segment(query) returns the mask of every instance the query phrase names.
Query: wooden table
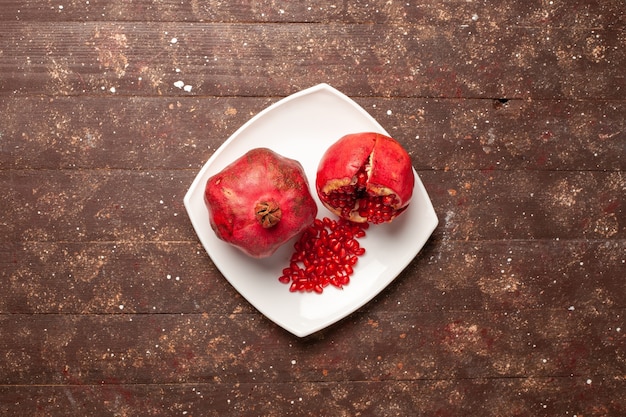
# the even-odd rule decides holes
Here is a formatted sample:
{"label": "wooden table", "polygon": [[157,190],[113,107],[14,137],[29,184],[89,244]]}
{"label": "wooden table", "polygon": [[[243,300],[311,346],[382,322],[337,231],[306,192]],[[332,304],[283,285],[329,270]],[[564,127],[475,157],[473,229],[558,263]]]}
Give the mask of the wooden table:
{"label": "wooden table", "polygon": [[[518,0],[251,2],[242,1],[2,0],[0,4],[0,182],[3,194],[0,209],[0,415],[5,416],[467,416],[626,416],[626,17],[623,0]],[[181,202],[194,176],[216,149],[252,116],[283,97],[324,81],[356,100],[408,149],[441,222],[423,250],[386,290],[361,309],[335,325],[301,340],[272,323],[243,299],[219,273],[200,244]]]}

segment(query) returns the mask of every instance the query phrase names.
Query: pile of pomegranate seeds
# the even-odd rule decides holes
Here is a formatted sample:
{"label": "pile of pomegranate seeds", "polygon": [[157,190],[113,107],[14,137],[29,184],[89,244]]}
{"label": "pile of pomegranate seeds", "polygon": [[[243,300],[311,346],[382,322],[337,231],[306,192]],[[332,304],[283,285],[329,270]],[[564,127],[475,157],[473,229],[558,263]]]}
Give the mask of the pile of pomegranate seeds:
{"label": "pile of pomegranate seeds", "polygon": [[295,250],[291,257],[289,266],[282,271],[279,281],[285,284],[290,284],[289,291],[294,292],[311,292],[322,293],[325,287],[332,285],[340,289],[349,283],[354,267],[359,257],[365,253],[365,249],[361,247],[357,239],[364,236],[369,223],[355,223],[343,219],[335,220],[326,217],[322,219],[316,219],[312,225],[305,229],[300,238],[294,245]]}

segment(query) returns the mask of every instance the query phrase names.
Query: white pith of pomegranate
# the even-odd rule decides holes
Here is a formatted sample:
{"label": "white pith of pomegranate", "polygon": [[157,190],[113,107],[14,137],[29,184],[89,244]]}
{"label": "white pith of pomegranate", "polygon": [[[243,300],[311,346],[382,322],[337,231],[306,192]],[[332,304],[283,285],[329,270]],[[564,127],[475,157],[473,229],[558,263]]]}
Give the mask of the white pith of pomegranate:
{"label": "white pith of pomegranate", "polygon": [[304,170],[298,161],[285,157],[267,148],[257,148],[251,150],[218,173],[207,180],[204,197],[209,213],[210,223],[218,238],[237,247],[250,256],[257,258],[267,257],[274,253],[277,249],[312,223],[317,215],[317,206],[311,195]]}
{"label": "white pith of pomegranate", "polygon": [[365,132],[346,135],[330,146],[323,156],[318,166],[316,181],[316,190],[321,201],[329,210],[343,218],[355,222],[368,222],[376,224],[392,221],[407,208],[412,196],[414,184],[414,176],[410,157],[404,148],[394,139],[385,135],[371,132]]}

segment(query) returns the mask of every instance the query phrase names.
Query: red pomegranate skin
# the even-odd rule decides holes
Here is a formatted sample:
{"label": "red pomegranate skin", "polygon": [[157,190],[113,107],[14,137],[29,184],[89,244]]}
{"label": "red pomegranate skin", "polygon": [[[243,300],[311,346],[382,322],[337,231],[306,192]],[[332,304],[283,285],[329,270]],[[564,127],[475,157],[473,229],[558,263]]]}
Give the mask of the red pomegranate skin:
{"label": "red pomegranate skin", "polygon": [[306,177],[301,164],[297,161],[283,156],[267,148],[254,148],[207,180],[204,197],[209,214],[210,224],[218,238],[238,248],[250,256],[256,258],[264,258],[270,256],[282,245],[312,223],[317,215],[317,206],[311,195]]}
{"label": "red pomegranate skin", "polygon": [[[372,221],[367,217],[359,213],[359,206],[364,206],[364,201],[376,196],[395,196],[396,198],[383,209],[388,213],[384,219],[377,219],[374,223],[390,222],[407,208],[412,196],[415,181],[410,157],[402,145],[392,138],[382,134],[371,132],[362,132],[345,135],[327,149],[319,163],[316,179],[316,189],[322,203],[332,212],[342,217],[355,222],[367,222]],[[357,181],[357,174],[366,172],[365,187],[359,191],[360,195],[355,197],[355,206],[348,210],[343,210],[334,203],[328,194],[341,188],[347,189]]]}

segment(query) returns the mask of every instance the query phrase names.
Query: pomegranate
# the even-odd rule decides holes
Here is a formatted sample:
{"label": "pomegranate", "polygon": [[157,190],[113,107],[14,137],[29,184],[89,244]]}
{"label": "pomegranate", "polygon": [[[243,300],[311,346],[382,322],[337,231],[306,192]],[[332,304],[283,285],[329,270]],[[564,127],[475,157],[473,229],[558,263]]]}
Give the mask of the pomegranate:
{"label": "pomegranate", "polygon": [[312,223],[317,215],[317,206],[311,195],[303,168],[298,161],[284,157],[267,148],[256,148],[248,152],[215,175],[209,178],[206,184],[204,198],[209,214],[210,223],[217,237],[237,247],[250,256],[257,258],[267,257],[274,253],[277,249]]}
{"label": "pomegranate", "polygon": [[345,135],[330,146],[323,156],[318,167],[316,181],[316,189],[321,201],[329,210],[343,218],[356,222],[370,222],[374,224],[390,222],[406,209],[411,199],[414,185],[414,176],[410,157],[404,148],[394,139],[385,135],[369,132]]}
{"label": "pomegranate", "polygon": [[289,291],[294,292],[311,292],[322,293],[325,287],[332,285],[340,289],[349,283],[359,256],[365,254],[365,250],[356,239],[364,237],[369,223],[354,223],[343,219],[335,220],[325,217],[321,219],[315,219],[314,223],[306,228],[294,246],[294,251],[291,257],[289,266],[283,269],[282,274],[278,279],[285,284],[290,284]]}

